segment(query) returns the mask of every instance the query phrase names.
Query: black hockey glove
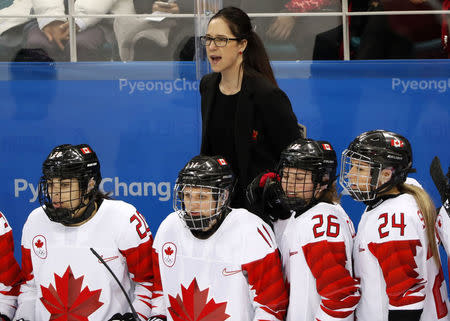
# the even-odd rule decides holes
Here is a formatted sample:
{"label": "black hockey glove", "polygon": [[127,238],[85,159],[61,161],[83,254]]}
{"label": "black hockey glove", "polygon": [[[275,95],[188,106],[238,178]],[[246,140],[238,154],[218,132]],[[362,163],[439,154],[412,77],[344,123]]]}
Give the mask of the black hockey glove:
{"label": "black hockey glove", "polygon": [[280,183],[279,185],[280,178],[278,174],[273,172],[266,172],[256,176],[246,189],[246,196],[250,211],[262,218],[265,221],[271,225],[272,222],[280,219],[284,219],[290,216],[288,211],[282,206],[280,198],[282,193]]}
{"label": "black hockey glove", "polygon": [[6,315],[0,314],[0,321],[11,321]]}
{"label": "black hockey glove", "polygon": [[138,321],[140,320],[136,320],[132,313],[128,312],[124,314],[123,315],[119,313],[114,314],[108,321]]}
{"label": "black hockey glove", "polygon": [[165,321],[167,320],[166,317],[162,316],[156,316],[152,317],[146,321]]}

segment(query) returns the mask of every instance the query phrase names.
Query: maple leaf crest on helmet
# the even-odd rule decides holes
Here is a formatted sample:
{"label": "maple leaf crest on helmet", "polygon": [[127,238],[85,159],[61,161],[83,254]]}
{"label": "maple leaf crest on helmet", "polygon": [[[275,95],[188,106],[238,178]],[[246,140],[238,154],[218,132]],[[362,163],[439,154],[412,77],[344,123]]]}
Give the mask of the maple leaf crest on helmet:
{"label": "maple leaf crest on helmet", "polygon": [[82,289],[82,285],[84,277],[75,278],[69,265],[62,278],[55,273],[55,288],[51,283],[47,288],[41,285],[42,296],[40,299],[43,304],[50,313],[51,315],[49,320],[68,321],[89,321],[88,317],[103,305],[99,300],[101,289],[93,291],[91,291],[87,286]]}
{"label": "maple leaf crest on helmet", "polygon": [[162,246],[162,250],[161,252],[163,261],[166,266],[171,267],[175,264],[176,260],[177,248],[175,244],[171,242],[167,242]]}
{"label": "maple leaf crest on helmet", "polygon": [[229,318],[231,316],[225,313],[227,302],[216,303],[213,298],[207,302],[209,289],[200,290],[195,277],[187,289],[181,286],[182,297],[178,293],[176,298],[169,295],[170,306],[168,310],[174,321],[223,321]]}

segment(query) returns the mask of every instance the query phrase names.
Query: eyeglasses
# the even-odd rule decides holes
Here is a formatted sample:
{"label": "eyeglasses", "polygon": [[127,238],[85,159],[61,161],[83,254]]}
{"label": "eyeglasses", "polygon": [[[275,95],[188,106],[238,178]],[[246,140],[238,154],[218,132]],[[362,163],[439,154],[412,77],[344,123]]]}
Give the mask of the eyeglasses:
{"label": "eyeglasses", "polygon": [[219,37],[221,36],[217,37],[202,36],[200,37],[201,43],[201,44],[205,46],[209,46],[211,44],[212,40],[216,46],[219,47],[223,47],[227,45],[228,41],[232,40],[239,41],[241,40],[241,38],[237,38]]}

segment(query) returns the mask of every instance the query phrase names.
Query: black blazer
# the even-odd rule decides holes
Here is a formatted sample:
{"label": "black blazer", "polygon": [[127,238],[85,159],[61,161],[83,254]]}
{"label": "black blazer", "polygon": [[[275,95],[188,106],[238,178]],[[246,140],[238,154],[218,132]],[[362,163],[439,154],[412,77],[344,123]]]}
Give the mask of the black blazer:
{"label": "black blazer", "polygon": [[[235,125],[235,149],[237,164],[232,165],[239,168],[238,189],[245,189],[252,179],[265,170],[274,169],[279,159],[281,152],[285,147],[296,139],[301,137],[301,132],[298,127],[297,120],[287,95],[280,89],[263,77],[256,77],[244,76],[236,110]],[[211,149],[206,138],[208,134],[208,122],[214,109],[214,102],[221,77],[220,73],[212,73],[203,77],[200,84],[202,123],[202,135],[201,154],[213,156],[210,153]]]}

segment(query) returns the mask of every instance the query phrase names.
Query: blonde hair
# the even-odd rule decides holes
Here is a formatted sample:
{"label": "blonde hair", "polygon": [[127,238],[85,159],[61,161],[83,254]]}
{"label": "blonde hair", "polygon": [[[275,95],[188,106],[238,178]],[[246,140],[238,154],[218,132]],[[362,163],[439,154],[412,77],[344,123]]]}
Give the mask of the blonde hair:
{"label": "blonde hair", "polygon": [[426,227],[426,233],[434,260],[438,267],[442,266],[441,265],[439,253],[437,246],[436,239],[435,229],[436,217],[436,209],[432,200],[426,191],[420,187],[414,185],[402,183],[396,186],[401,193],[406,193],[413,196],[423,216]]}

